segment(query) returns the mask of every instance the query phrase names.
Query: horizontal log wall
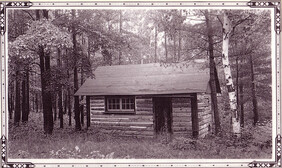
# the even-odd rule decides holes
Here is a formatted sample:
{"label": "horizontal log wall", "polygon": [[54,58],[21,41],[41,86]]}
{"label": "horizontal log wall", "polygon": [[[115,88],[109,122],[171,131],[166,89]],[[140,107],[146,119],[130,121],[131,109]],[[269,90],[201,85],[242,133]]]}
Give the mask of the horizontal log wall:
{"label": "horizontal log wall", "polygon": [[102,97],[91,97],[90,105],[91,115],[91,126],[95,127],[103,132],[111,134],[115,134],[121,136],[149,137],[154,137],[153,122],[153,107],[152,98],[148,98],[139,96],[136,97],[135,102],[135,106],[136,114],[105,114],[105,98],[101,96]]}
{"label": "horizontal log wall", "polygon": [[[90,100],[91,126],[99,128],[102,132],[113,134],[117,134],[123,136],[150,137],[154,136],[153,117],[153,105],[152,98],[139,96],[136,96],[135,102],[135,106],[136,114],[105,114],[105,96],[92,96]],[[172,128],[173,134],[177,135],[192,136],[191,104],[191,98],[172,98],[172,115],[173,119],[172,124]],[[206,94],[197,94],[198,107],[199,127],[199,137],[203,137],[209,133],[209,129],[212,125],[212,115],[210,95]]]}
{"label": "horizontal log wall", "polygon": [[189,98],[172,98],[172,115],[173,121],[172,126],[173,134],[176,135],[192,136],[192,129],[191,110],[191,99]]}
{"label": "horizontal log wall", "polygon": [[91,116],[95,113],[99,113],[101,114],[105,112],[105,97],[103,96],[91,96],[90,99],[90,110]]}
{"label": "horizontal log wall", "polygon": [[199,126],[199,137],[203,137],[207,135],[210,131],[212,126],[212,117],[211,102],[211,98],[209,94],[206,94],[202,93],[197,95],[198,107]]}

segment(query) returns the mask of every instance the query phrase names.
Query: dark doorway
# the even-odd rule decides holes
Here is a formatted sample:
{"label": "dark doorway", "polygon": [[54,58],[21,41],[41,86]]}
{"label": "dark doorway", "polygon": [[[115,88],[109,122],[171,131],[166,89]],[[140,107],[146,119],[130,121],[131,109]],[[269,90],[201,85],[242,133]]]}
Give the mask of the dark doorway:
{"label": "dark doorway", "polygon": [[171,98],[163,97],[155,97],[154,99],[153,97],[154,111],[154,116],[155,126],[154,124],[155,132],[158,134],[162,132],[167,132],[172,133],[172,107]]}

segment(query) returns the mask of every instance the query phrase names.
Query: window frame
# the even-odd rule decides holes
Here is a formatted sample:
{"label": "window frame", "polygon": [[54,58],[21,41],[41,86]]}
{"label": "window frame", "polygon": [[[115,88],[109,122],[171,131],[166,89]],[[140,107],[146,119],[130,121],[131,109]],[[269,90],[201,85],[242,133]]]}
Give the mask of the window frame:
{"label": "window frame", "polygon": [[[136,101],[135,96],[105,96],[105,110],[106,108],[105,113],[108,114],[135,114],[136,112]],[[129,99],[133,99],[133,107],[135,108],[131,109],[123,109],[122,106],[123,105],[122,101],[124,98]],[[109,100],[111,99],[118,99],[119,101],[119,109],[109,109],[109,103],[110,105]]]}

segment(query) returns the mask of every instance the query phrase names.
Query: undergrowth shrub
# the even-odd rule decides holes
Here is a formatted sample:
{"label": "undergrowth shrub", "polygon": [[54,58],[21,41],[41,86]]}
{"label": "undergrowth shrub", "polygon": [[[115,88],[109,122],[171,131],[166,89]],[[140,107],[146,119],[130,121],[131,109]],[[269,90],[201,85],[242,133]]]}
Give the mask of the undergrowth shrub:
{"label": "undergrowth shrub", "polygon": [[172,148],[176,150],[194,150],[206,148],[206,146],[204,144],[197,140],[189,138],[181,137],[177,137],[173,139],[170,144],[168,145]]}
{"label": "undergrowth shrub", "polygon": [[84,156],[83,155],[81,152],[82,152],[78,146],[76,146],[72,149],[68,149],[64,147],[60,149],[55,151],[53,150],[50,151],[50,156],[53,158],[83,158],[94,159],[113,159],[114,157],[114,152],[112,152],[108,154],[103,154],[99,151],[92,151],[88,154]]}
{"label": "undergrowth shrub", "polygon": [[172,139],[172,135],[170,134],[169,134],[162,133],[158,135],[157,138],[160,143],[161,141],[161,144],[169,144],[170,143]]}
{"label": "undergrowth shrub", "polygon": [[101,132],[97,132],[94,136],[95,136],[95,140],[98,142],[102,142],[108,140],[109,139],[109,135],[105,134]]}
{"label": "undergrowth shrub", "polygon": [[[8,143],[9,157],[14,158],[74,158],[97,159],[109,159],[113,158],[120,159],[131,159],[135,158],[139,159],[168,158],[225,158],[229,159],[234,158],[268,158],[272,153],[272,126],[270,121],[264,125],[255,127],[251,124],[247,125],[242,130],[242,134],[241,138],[237,138],[232,135],[227,128],[223,129],[221,136],[210,134],[203,138],[194,139],[183,136],[181,137],[164,133],[159,136],[155,139],[151,139],[128,137],[122,137],[118,134],[115,136],[111,134],[106,134],[98,128],[90,127],[90,129],[77,132],[71,127],[66,126],[64,129],[60,129],[58,125],[54,129],[53,135],[45,135],[43,131],[42,123],[38,123],[38,119],[32,119],[27,123],[14,126],[11,120],[9,126],[9,139]],[[42,114],[38,114],[40,117]]]}
{"label": "undergrowth shrub", "polygon": [[233,146],[234,147],[246,147],[250,145],[253,139],[252,134],[249,132],[242,132],[241,137],[236,137],[238,136],[231,134],[233,133],[222,133],[222,135],[218,137],[214,137],[214,140],[212,140],[218,144],[225,145],[223,146],[229,147]]}
{"label": "undergrowth shrub", "polygon": [[[216,151],[213,153],[218,154],[221,152],[223,153],[222,156],[226,152],[230,151],[231,149],[234,150],[236,149],[241,150],[246,152],[251,151],[256,149],[271,148],[272,144],[271,137],[265,138],[266,133],[260,133],[257,127],[254,127],[250,125],[246,125],[245,128],[242,128],[241,136],[239,137],[229,132],[225,132],[223,131],[220,136],[218,136],[211,134],[208,135],[204,138],[195,139],[183,137],[175,137],[169,144],[170,147],[175,150],[201,150]],[[225,150],[225,149],[229,149],[230,150]]]}

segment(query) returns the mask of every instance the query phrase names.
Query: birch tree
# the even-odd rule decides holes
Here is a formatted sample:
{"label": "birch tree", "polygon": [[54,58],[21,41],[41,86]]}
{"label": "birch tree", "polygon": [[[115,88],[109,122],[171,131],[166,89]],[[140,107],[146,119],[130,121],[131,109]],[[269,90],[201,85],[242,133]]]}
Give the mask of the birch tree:
{"label": "birch tree", "polygon": [[231,23],[226,12],[224,12],[223,25],[223,34],[222,53],[222,60],[224,71],[229,98],[230,107],[231,111],[231,116],[232,130],[234,134],[240,135],[240,124],[238,112],[237,107],[235,89],[233,83],[231,72],[231,70],[228,55],[229,41],[232,29],[231,24]]}

